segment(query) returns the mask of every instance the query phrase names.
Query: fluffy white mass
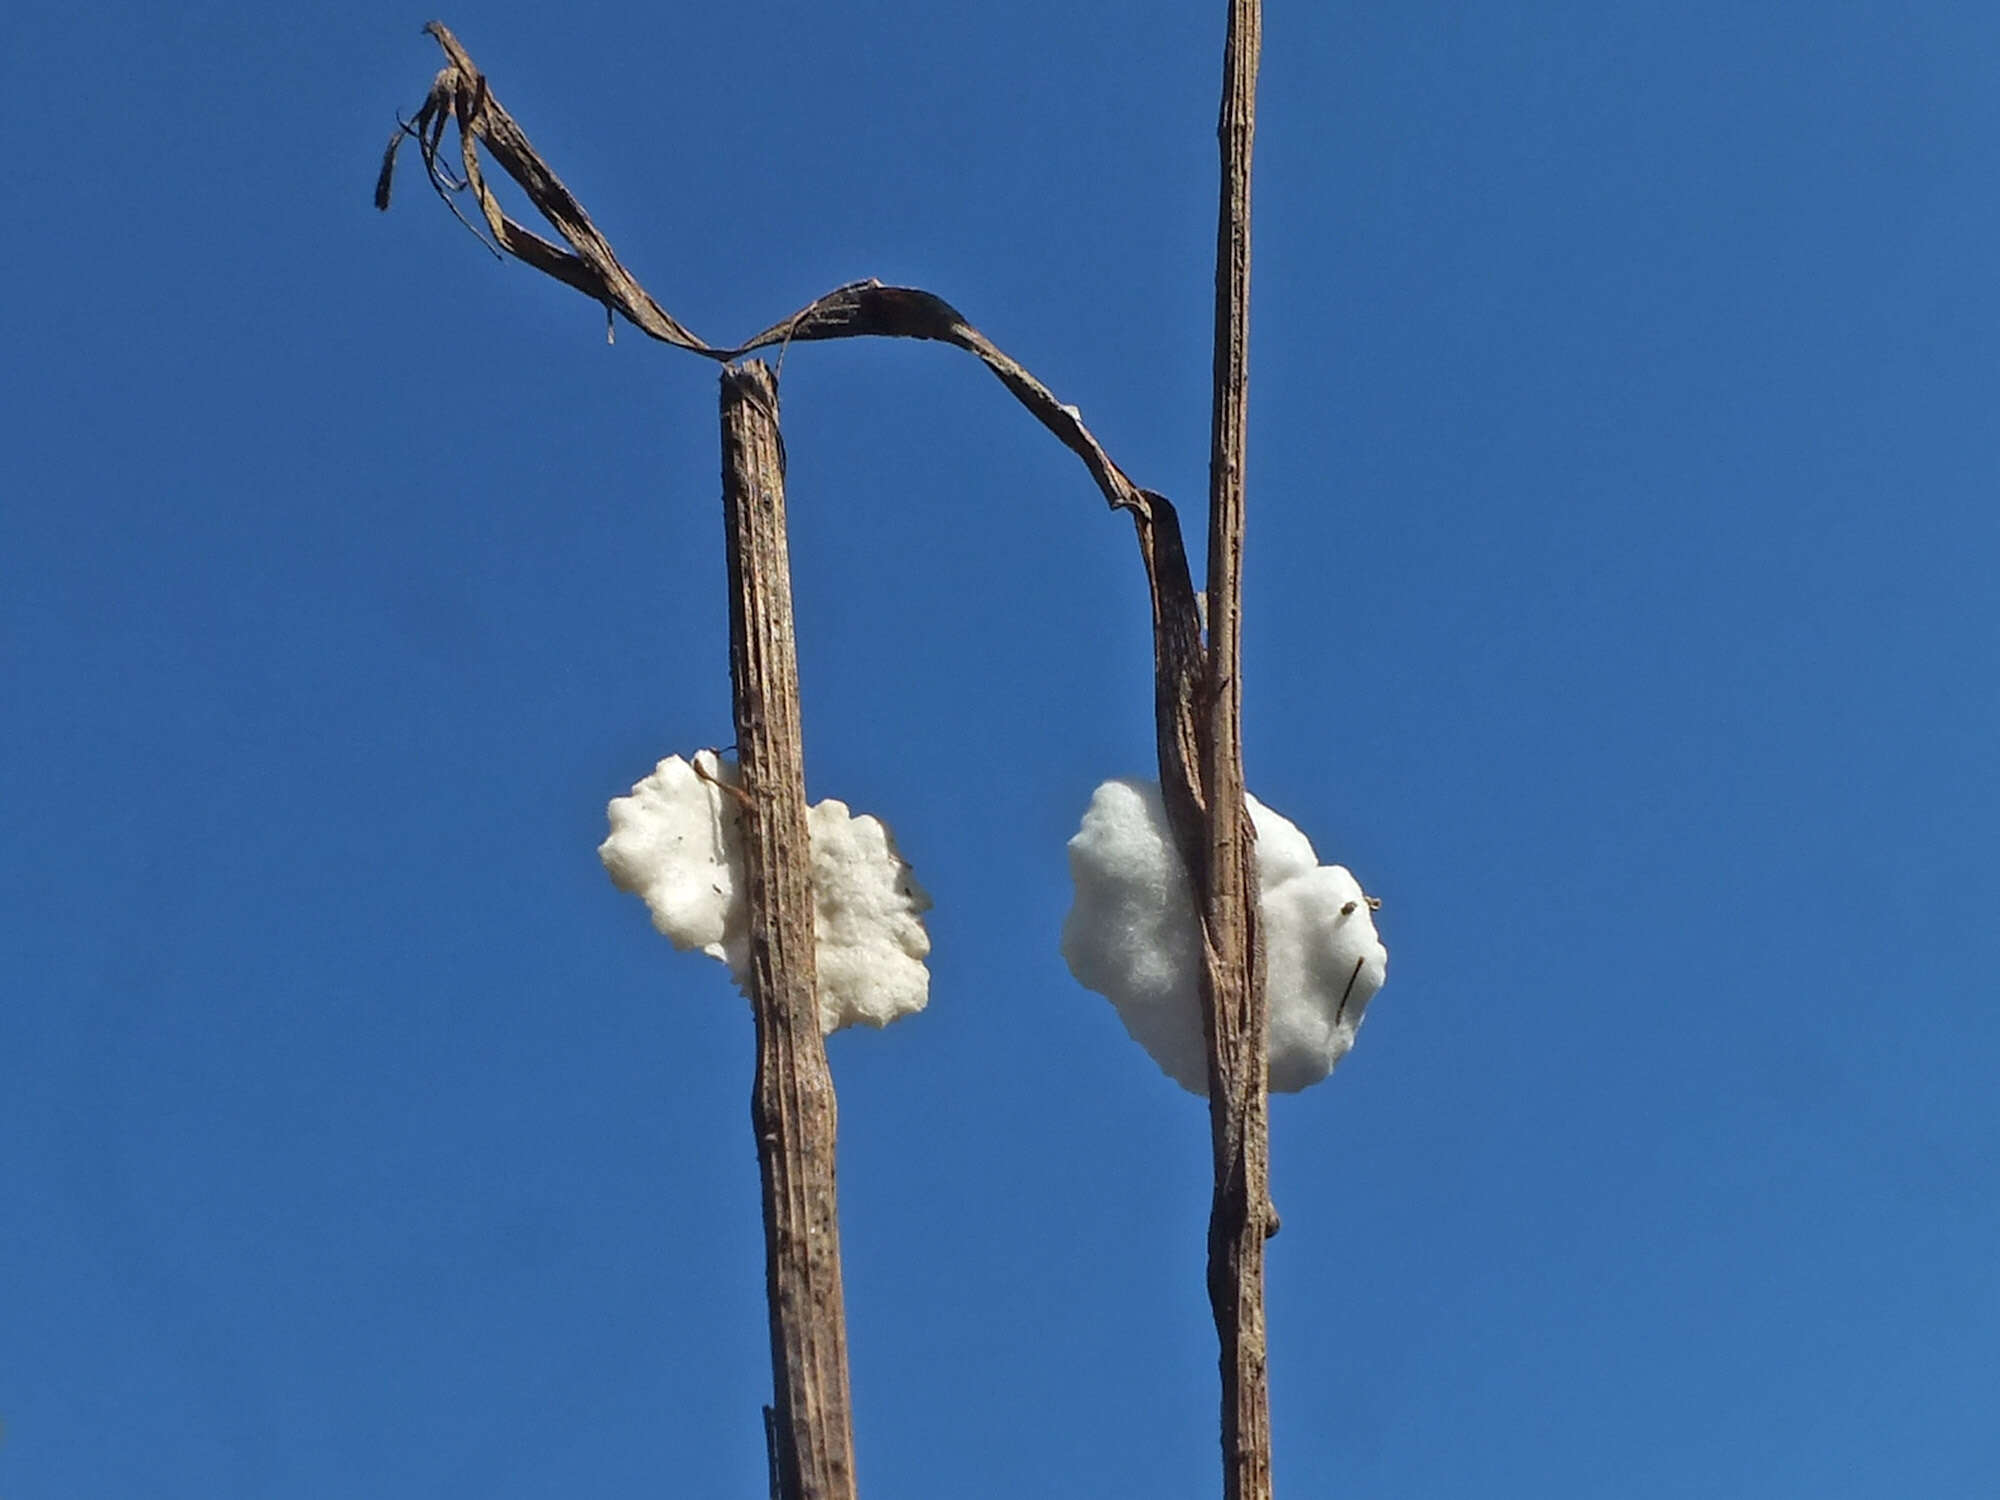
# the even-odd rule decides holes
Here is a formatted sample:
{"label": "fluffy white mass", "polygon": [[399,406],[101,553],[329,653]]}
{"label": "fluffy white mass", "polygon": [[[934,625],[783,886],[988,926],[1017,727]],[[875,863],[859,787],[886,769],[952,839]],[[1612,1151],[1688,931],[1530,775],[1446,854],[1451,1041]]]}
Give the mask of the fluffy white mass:
{"label": "fluffy white mass", "polygon": [[[1115,780],[1099,785],[1068,851],[1076,895],[1062,934],[1062,953],[1078,982],[1110,1000],[1128,1031],[1174,1081],[1193,1092],[1207,1094],[1207,1066],[1198,981],[1198,929],[1185,873],[1173,848],[1158,785],[1151,781]],[[1252,798],[1245,799],[1256,829],[1269,1021],[1269,1086],[1272,1091],[1297,1092],[1326,1077],[1351,1047],[1369,1001],[1385,982],[1387,954],[1374,929],[1371,903],[1347,868],[1320,865],[1310,842],[1296,826]]]}
{"label": "fluffy white mass", "polygon": [[[597,851],[614,884],[643,898],[657,928],[679,949],[697,949],[726,963],[740,989],[748,983],[748,936],[738,804],[718,783],[736,784],[736,767],[703,750],[690,762],[671,756],[608,808],[610,834]],[[889,830],[873,816],[852,816],[846,804],[828,799],[808,809],[820,1017],[825,1034],[860,1022],[879,1027],[926,1006],[930,942],[919,915],[932,905],[897,850]]]}

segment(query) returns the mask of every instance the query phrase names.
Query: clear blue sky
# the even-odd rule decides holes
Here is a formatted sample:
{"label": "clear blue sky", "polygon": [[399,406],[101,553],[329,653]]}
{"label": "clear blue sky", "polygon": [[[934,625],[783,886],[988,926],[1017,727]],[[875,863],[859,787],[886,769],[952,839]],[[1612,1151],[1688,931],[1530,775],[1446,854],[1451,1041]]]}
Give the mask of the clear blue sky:
{"label": "clear blue sky", "polygon": [[[1249,783],[1381,895],[1391,979],[1333,1082],[1275,1105],[1270,1317],[1279,1489],[1287,1497],[1986,1497],[2000,1492],[2000,1179],[1996,1179],[2000,478],[2000,11],[1987,4],[1273,4],[1259,133],[1246,683]],[[673,954],[597,866],[604,806],[662,755],[730,740],[712,366],[623,335],[573,292],[484,254],[409,174],[388,217],[367,203],[380,147],[438,63],[402,7],[27,3],[0,44],[10,239],[0,513],[0,1493],[8,1499],[762,1494],[766,1347],[745,1008],[717,966]],[[1097,780],[1151,766],[1146,604],[1130,528],[971,358],[938,346],[794,348],[783,373],[811,791],[887,815],[936,900],[931,1010],[886,1032],[834,1039],[860,1476],[869,1497],[1215,1495],[1213,1342],[1201,1286],[1207,1122],[1063,970],[1064,843]],[[444,13],[648,288],[704,336],[728,341],[860,275],[938,290],[1083,411],[1124,467],[1198,514],[1204,486],[1219,0],[609,6],[584,1]]]}

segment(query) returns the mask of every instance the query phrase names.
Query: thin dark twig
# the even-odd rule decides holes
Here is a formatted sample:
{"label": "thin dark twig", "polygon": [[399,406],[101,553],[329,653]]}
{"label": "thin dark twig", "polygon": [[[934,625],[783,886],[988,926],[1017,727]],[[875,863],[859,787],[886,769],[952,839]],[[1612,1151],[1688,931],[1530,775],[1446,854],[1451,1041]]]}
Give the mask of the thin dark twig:
{"label": "thin dark twig", "polygon": [[462,212],[453,195],[465,191],[470,184],[452,178],[447,170],[433,166],[429,175],[434,188],[453,216],[495,260],[505,261],[504,252],[495,244]]}
{"label": "thin dark twig", "polygon": [[1344,1011],[1365,962],[1365,955],[1357,959],[1340,1001],[1336,1009],[1334,1024],[1338,1025],[1344,1017]]}

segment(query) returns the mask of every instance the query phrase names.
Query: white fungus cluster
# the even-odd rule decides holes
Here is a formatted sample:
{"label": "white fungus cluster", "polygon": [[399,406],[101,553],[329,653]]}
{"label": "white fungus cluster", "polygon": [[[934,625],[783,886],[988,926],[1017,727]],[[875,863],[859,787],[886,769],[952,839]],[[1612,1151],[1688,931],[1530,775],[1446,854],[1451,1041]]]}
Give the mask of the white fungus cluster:
{"label": "white fungus cluster", "polygon": [[[1115,779],[1098,787],[1068,851],[1076,895],[1062,934],[1062,953],[1078,982],[1109,999],[1131,1035],[1173,1080],[1195,1093],[1207,1094],[1207,1064],[1198,979],[1198,929],[1186,875],[1173,846],[1157,782]],[[1372,903],[1346,867],[1320,865],[1310,842],[1299,829],[1252,798],[1245,799],[1255,825],[1269,1022],[1269,1088],[1293,1093],[1325,1078],[1351,1047],[1369,1001],[1385,981],[1387,955],[1372,921]]]}
{"label": "white fungus cluster", "polygon": [[[610,834],[597,851],[612,881],[646,901],[656,928],[682,950],[697,949],[726,963],[740,989],[748,983],[748,926],[738,803],[724,787],[736,784],[736,766],[702,750],[691,763],[671,756],[608,808]],[[824,1034],[861,1022],[879,1027],[926,1006],[929,940],[920,918],[932,901],[912,877],[886,826],[873,816],[852,816],[846,804],[830,799],[808,809],[820,1019]]]}

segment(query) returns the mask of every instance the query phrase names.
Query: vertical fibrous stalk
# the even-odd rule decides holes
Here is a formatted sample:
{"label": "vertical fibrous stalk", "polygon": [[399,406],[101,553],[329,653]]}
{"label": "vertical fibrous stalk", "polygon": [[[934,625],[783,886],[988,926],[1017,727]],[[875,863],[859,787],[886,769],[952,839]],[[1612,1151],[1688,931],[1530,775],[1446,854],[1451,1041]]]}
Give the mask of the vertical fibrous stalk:
{"label": "vertical fibrous stalk", "polygon": [[1207,816],[1206,869],[1192,872],[1201,900],[1204,932],[1203,995],[1210,1070],[1210,1102],[1215,1181],[1209,1236],[1208,1285],[1220,1346],[1222,1450],[1225,1500],[1268,1500],[1272,1490],[1264,1302],[1264,1240],[1277,1226],[1268,1198],[1268,1121],[1266,1017],[1257,915],[1254,831],[1244,807],[1240,708],[1240,584],[1244,534],[1251,175],[1256,86],[1261,40],[1261,0],[1230,0],[1219,127],[1221,178],[1217,241],[1208,562],[1208,671],[1198,728]]}
{"label": "vertical fibrous stalk", "polygon": [[741,789],[744,866],[749,924],[750,994],[755,1015],[757,1051],[752,1113],[760,1165],[774,1382],[778,1484],[783,1500],[853,1500],[855,1492],[851,1409],[839,1243],[835,1167],[836,1103],[820,1029],[799,697],[786,533],[784,452],[779,430],[776,378],[763,362],[725,368],[721,382],[722,474],[729,589],[731,669]]}

